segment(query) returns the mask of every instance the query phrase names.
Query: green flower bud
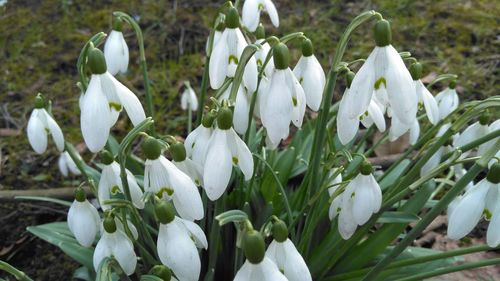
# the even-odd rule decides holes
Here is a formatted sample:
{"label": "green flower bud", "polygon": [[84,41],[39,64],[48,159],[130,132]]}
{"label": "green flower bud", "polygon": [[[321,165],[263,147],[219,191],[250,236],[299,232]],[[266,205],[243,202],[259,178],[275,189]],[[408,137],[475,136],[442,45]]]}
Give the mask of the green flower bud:
{"label": "green flower bud", "polygon": [[161,154],[161,151],[162,147],[159,141],[156,139],[152,137],[148,136],[142,145],[142,148],[147,159],[154,160],[158,158]]}
{"label": "green flower bud", "polygon": [[232,126],[233,113],[232,112],[229,108],[225,107],[224,107],[219,110],[219,113],[217,117],[217,123],[219,128],[223,130],[227,130],[231,128]]}
{"label": "green flower bud", "polygon": [[355,76],[355,73],[349,70],[346,74],[346,78],[347,88],[350,88],[353,80]]}
{"label": "green flower bud", "polygon": [[202,121],[202,125],[206,128],[211,128],[216,117],[212,112],[209,112],[203,116]]}
{"label": "green flower bud", "polygon": [[500,163],[498,162],[496,163],[494,163],[490,168],[487,174],[486,179],[490,182],[494,184],[496,184],[500,183]]}
{"label": "green flower bud", "polygon": [[260,23],[255,32],[256,38],[257,39],[265,39],[265,29],[263,25],[261,24]]}
{"label": "green flower bud", "polygon": [[122,20],[117,17],[113,17],[112,20],[112,29],[116,31],[122,32],[123,24],[122,25]]}
{"label": "green flower bud", "polygon": [[377,22],[374,27],[374,34],[376,45],[380,47],[383,47],[391,44],[392,40],[392,36],[390,23],[387,20],[383,19]]}
{"label": "green flower bud", "polygon": [[363,175],[369,175],[373,172],[373,168],[371,164],[366,160],[364,160],[362,164],[360,166],[360,173]]}
{"label": "green flower bud", "polygon": [[160,200],[155,206],[155,213],[159,221],[163,224],[167,224],[173,221],[175,217],[175,211],[173,206],[171,202],[170,201]]}
{"label": "green flower bud", "polygon": [[109,216],[106,216],[103,222],[103,225],[106,232],[110,233],[114,233],[116,230],[117,229],[115,221],[113,216],[111,215],[107,215]]}
{"label": "green flower bud", "polygon": [[99,49],[94,47],[89,47],[87,55],[88,61],[87,63],[90,70],[92,74],[103,74],[107,71],[107,67],[105,59],[103,52]]}
{"label": "green flower bud", "polygon": [[411,65],[409,70],[412,77],[415,81],[420,79],[422,76],[422,70],[423,68],[421,63],[417,62]]}
{"label": "green flower bud", "polygon": [[237,28],[240,26],[240,20],[238,12],[236,8],[234,7],[230,7],[232,8],[229,8],[227,13],[225,22],[227,27],[232,29]]}
{"label": "green flower bud", "polygon": [[109,165],[114,162],[114,158],[111,152],[110,152],[106,150],[102,150],[99,155],[101,159],[101,162],[106,165]]}
{"label": "green flower bud", "polygon": [[452,80],[449,84],[448,87],[451,89],[455,89],[456,85],[456,80]]}
{"label": "green flower bud", "polygon": [[275,241],[276,240],[278,242],[283,242],[287,240],[288,238],[288,229],[284,221],[278,220],[280,221],[275,222],[272,227],[272,233]]}
{"label": "green flower bud", "polygon": [[82,189],[84,188],[78,187],[75,191],[75,200],[79,202],[84,202],[86,199],[86,195],[84,190]]}
{"label": "green flower bud", "polygon": [[491,115],[489,111],[487,109],[479,118],[479,123],[482,125],[489,125],[489,124],[491,120]]}
{"label": "green flower bud", "polygon": [[302,55],[306,57],[312,56],[314,51],[313,45],[311,40],[307,38],[303,40],[302,45]]}
{"label": "green flower bud", "polygon": [[150,271],[149,273],[156,276],[160,278],[164,281],[170,281],[172,276],[171,270],[167,267],[163,265],[155,265]]}
{"label": "green flower bud", "polygon": [[288,68],[289,67],[290,57],[288,48],[285,44],[281,43],[278,43],[277,45],[273,47],[273,56],[274,62],[276,69],[278,69],[283,70]]}
{"label": "green flower bud", "polygon": [[45,106],[45,100],[42,94],[40,93],[39,92],[35,98],[34,105],[34,107],[38,109],[46,107]]}
{"label": "green flower bud", "polygon": [[186,158],[186,150],[184,144],[180,142],[178,142],[171,145],[170,144],[169,151],[174,161],[179,162],[181,162],[185,160]]}
{"label": "green flower bud", "polygon": [[253,264],[257,264],[261,262],[264,258],[265,252],[265,244],[263,236],[259,232],[254,230],[250,230],[245,233],[243,239],[243,248],[245,256],[248,261]]}

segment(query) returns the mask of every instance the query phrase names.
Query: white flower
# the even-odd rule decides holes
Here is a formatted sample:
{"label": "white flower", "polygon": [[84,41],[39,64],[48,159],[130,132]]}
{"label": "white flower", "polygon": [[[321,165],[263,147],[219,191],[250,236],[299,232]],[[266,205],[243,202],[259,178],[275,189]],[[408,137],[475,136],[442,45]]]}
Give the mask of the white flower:
{"label": "white flower", "polygon": [[[258,44],[262,44],[260,49],[257,50],[254,55],[256,59],[257,66],[261,67],[265,64],[265,60],[271,48],[267,42],[266,41],[263,45],[262,42],[266,39],[257,39],[255,43]],[[270,59],[265,67],[264,72],[265,76],[271,76],[274,69],[274,63],[273,59]]]}
{"label": "white flower", "polygon": [[449,218],[447,234],[450,239],[457,240],[462,238],[468,234],[477,224],[482,217],[485,206],[487,194],[493,184],[484,179],[483,179],[466,193],[452,208],[450,214],[448,212]]}
{"label": "white flower", "polygon": [[412,125],[409,130],[410,135],[409,139],[409,143],[412,145],[416,144],[418,140],[418,138],[420,134],[420,126],[417,119],[415,119]]}
{"label": "white flower", "polygon": [[247,27],[249,31],[254,32],[257,28],[260,22],[260,15],[261,11],[265,11],[268,13],[272,23],[275,27],[279,27],[279,17],[275,6],[271,0],[245,0],[244,5],[243,3],[242,18],[243,24]]}
{"label": "white flower", "polygon": [[423,84],[421,80],[414,80],[419,105],[424,107],[428,118],[431,124],[436,125],[440,118],[440,114],[438,104],[435,98]]}
{"label": "white flower", "polygon": [[[250,98],[248,92],[241,83],[238,89],[234,106],[233,121],[233,125],[234,129],[238,134],[242,135],[246,133],[248,126],[249,115],[250,107]],[[224,93],[220,96],[219,101],[221,102],[225,99],[229,99],[232,85],[232,82]]]}
{"label": "white flower", "polygon": [[302,86],[304,90],[308,107],[314,111],[318,111],[321,104],[323,92],[326,81],[325,74],[322,68],[320,63],[314,55],[306,56],[302,55],[293,71],[294,74]]}
{"label": "white flower", "polygon": [[275,264],[268,257],[264,257],[264,259],[258,264],[252,264],[247,260],[243,265],[238,271],[233,281],[288,281],[288,279],[283,275]]}
{"label": "white flower", "polygon": [[202,185],[203,174],[202,173],[202,167],[198,164],[189,158],[187,158],[183,161],[177,162],[176,161],[172,161],[173,164],[192,179],[195,184],[199,186]]}
{"label": "white flower", "polygon": [[355,76],[350,88],[350,94],[346,96],[345,106],[347,115],[352,118],[362,115],[368,108],[372,99],[374,90],[384,87],[387,92],[388,103],[391,109],[392,114],[402,122],[410,126],[416,117],[417,107],[417,97],[413,80],[398,52],[390,44],[382,47],[377,46],[372,52],[358,72]]}
{"label": "white flower", "polygon": [[436,95],[435,100],[437,101],[439,109],[439,115],[440,119],[443,119],[457,108],[459,104],[459,99],[456,91],[455,88],[449,88],[448,86],[448,88],[444,90]]}
{"label": "white flower", "polygon": [[[329,216],[330,220],[333,220],[338,214],[340,210],[342,199],[342,197],[340,193],[339,195],[335,197],[331,203],[329,210]],[[340,174],[335,177],[335,178],[331,179],[328,186],[329,186],[328,191],[329,196],[332,197],[333,195],[340,187],[339,183],[343,182],[342,181],[342,175]],[[330,179],[337,169],[332,169],[329,174]]]}
{"label": "white flower", "polygon": [[205,127],[202,123],[194,130],[188,135],[185,141],[185,146],[187,157],[191,158],[195,163],[201,167],[203,172],[204,164],[209,141],[211,137],[213,131],[211,127]]}
{"label": "white flower", "polygon": [[129,239],[122,231],[118,230],[114,231],[113,233],[109,233],[105,230],[99,241],[96,246],[94,253],[93,260],[93,264],[96,271],[100,263],[106,257],[112,257],[117,260],[117,261],[123,270],[128,276],[134,273],[137,263],[137,259],[132,242]]}
{"label": "white flower", "polygon": [[[120,176],[120,165],[114,161],[110,164],[103,166],[101,175],[98,186],[98,197],[100,205],[103,210],[107,210],[111,207],[105,204],[104,205],[104,201],[111,198],[111,194],[115,194],[119,191],[124,194],[125,193]],[[144,208],[144,203],[142,200],[143,193],[136,180],[133,174],[126,168],[127,180],[128,184],[132,201],[135,207],[140,209]]]}
{"label": "white flower", "polygon": [[232,128],[224,130],[216,127],[211,137],[206,152],[206,158],[203,171],[203,181],[205,190],[209,199],[213,201],[217,200],[225,191],[231,177],[232,169],[233,164],[239,167],[244,175],[245,180],[249,180],[252,176],[253,170],[253,158],[251,152],[245,144]]}
{"label": "white flower", "polygon": [[[212,46],[215,46],[221,37],[222,35],[222,31],[216,30],[215,30],[213,39]],[[205,48],[206,54],[210,53],[209,52],[209,38],[208,36]]]}
{"label": "white flower", "polygon": [[149,159],[146,160],[145,165],[144,183],[145,191],[150,192],[161,193],[162,198],[171,199],[177,211],[182,218],[189,220],[199,220],[203,218],[204,214],[203,206],[200,195],[196,186],[192,179],[173,164],[162,155],[161,154],[158,158],[153,160]]}
{"label": "white flower", "polygon": [[79,201],[75,199],[72,204],[68,212],[67,222],[70,230],[73,234],[78,242],[85,247],[90,247],[92,244],[100,228],[100,218],[98,212],[94,206],[85,199],[83,202],[79,202]]}
{"label": "white flower", "polygon": [[66,152],[61,153],[61,154],[58,160],[58,166],[61,173],[64,177],[68,176],[70,172],[75,175],[81,175],[80,171],[73,160],[70,156],[68,152],[64,151]]}
{"label": "white flower", "polygon": [[142,122],[145,118],[144,110],[137,96],[115,78],[109,72],[105,72],[104,74],[92,74],[87,90],[81,100],[81,128],[84,139],[90,151],[97,152],[103,148],[109,136],[110,128],[116,123],[120,111],[124,107],[134,126]]}
{"label": "white flower", "polygon": [[290,69],[290,68],[284,69],[275,69],[266,88],[259,98],[260,113],[263,126],[266,128],[268,139],[274,146],[278,145],[282,139],[286,139],[289,134],[289,127],[291,121],[296,127],[301,128],[306,106],[306,98],[302,87]]}
{"label": "white flower", "polygon": [[283,242],[279,242],[275,240],[272,241],[267,250],[265,256],[274,262],[289,281],[307,281],[312,280],[312,278],[306,263],[303,258],[297,250],[293,243],[288,239]]}
{"label": "white flower", "polygon": [[[452,146],[443,146],[438,149],[422,167],[420,173],[421,177],[426,175],[429,173],[440,164],[442,156],[447,152],[452,150]],[[448,124],[445,124],[441,127],[436,135],[436,137],[440,137],[441,136],[451,127],[451,123],[446,123]]]}
{"label": "white flower", "polygon": [[[458,137],[453,140],[453,146],[458,148],[463,146],[477,139],[490,133],[490,127],[486,124],[482,124],[478,121],[467,127],[462,133],[458,135]],[[480,155],[482,155],[488,147],[487,143],[484,143],[479,146]],[[462,153],[461,158],[465,158],[470,152],[470,151]]]}
{"label": "white flower", "polygon": [[109,73],[115,75],[119,72],[124,73],[127,71],[129,60],[129,50],[123,35],[121,31],[112,30],[109,34],[104,47],[104,53]]}
{"label": "white flower", "polygon": [[372,174],[364,175],[360,173],[347,185],[345,190],[342,195],[341,208],[339,218],[339,232],[344,239],[349,239],[355,231],[357,226],[365,224],[373,214],[378,212],[380,209],[382,201],[382,195],[380,187],[376,181]]}
{"label": "white flower", "polygon": [[29,142],[33,149],[36,153],[41,154],[45,152],[47,148],[48,140],[48,135],[50,134],[58,150],[61,152],[64,150],[64,137],[62,132],[60,128],[53,118],[49,115],[47,111],[43,107],[33,109],[29,120],[27,126],[27,134]]}
{"label": "white flower", "polygon": [[494,212],[488,227],[486,236],[487,240],[487,244],[491,247],[497,247],[500,243],[500,210],[498,207]]}
{"label": "white flower", "polygon": [[170,268],[180,281],[195,281],[199,279],[201,267],[200,257],[198,253],[197,246],[201,248],[207,249],[208,245],[205,235],[200,227],[195,223],[175,217],[173,221],[167,224],[160,223],[157,244],[158,255],[162,263]]}
{"label": "white flower", "polygon": [[[210,59],[209,68],[209,72],[210,84],[213,89],[219,89],[222,85],[226,77],[234,77],[235,73],[237,67],[244,49],[248,44],[241,31],[238,27],[232,28],[227,27],[222,34],[221,37],[214,46]],[[252,56],[245,67],[243,77],[243,82],[245,86],[250,92],[254,92],[257,88],[257,65],[254,57]]]}
{"label": "white flower", "polygon": [[196,94],[192,88],[187,84],[188,85],[183,92],[181,96],[181,107],[183,110],[187,110],[189,108],[190,111],[196,111],[198,107],[198,102]]}

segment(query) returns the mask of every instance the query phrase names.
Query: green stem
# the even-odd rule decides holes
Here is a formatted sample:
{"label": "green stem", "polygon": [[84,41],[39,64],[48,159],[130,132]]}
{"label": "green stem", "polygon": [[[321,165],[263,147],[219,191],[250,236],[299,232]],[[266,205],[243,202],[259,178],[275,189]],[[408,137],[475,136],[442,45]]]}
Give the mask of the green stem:
{"label": "green stem", "polygon": [[190,108],[190,103],[188,103],[187,116],[187,135],[189,135],[191,133],[192,129],[192,112]]}
{"label": "green stem", "polygon": [[24,281],[33,281],[33,279],[32,279],[25,273],[17,269],[11,265],[5,262],[0,260],[0,270],[6,271],[7,272],[14,276],[17,280]]}
{"label": "green stem", "polygon": [[102,44],[106,36],[107,35],[103,32],[99,32],[91,37],[92,38],[88,41],[86,43],[82,49],[78,58],[77,63],[77,68],[82,91],[85,92],[87,88],[88,84],[88,82],[86,74],[87,52],[91,42],[96,47],[101,44]]}

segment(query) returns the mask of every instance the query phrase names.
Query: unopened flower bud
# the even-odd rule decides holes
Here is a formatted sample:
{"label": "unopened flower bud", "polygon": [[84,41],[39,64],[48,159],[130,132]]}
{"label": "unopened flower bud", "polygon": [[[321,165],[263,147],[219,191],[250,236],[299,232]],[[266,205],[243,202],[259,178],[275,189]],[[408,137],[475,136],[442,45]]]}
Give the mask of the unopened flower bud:
{"label": "unopened flower bud", "polygon": [[217,118],[217,123],[219,128],[223,130],[227,130],[231,128],[232,126],[233,113],[232,112],[229,108],[225,107],[224,107],[220,109]]}
{"label": "unopened flower bud", "polygon": [[147,159],[153,160],[158,158],[161,154],[161,151],[162,147],[159,141],[156,139],[152,137],[147,137],[145,141],[143,142],[142,147],[142,148]]}
{"label": "unopened flower bud", "polygon": [[276,69],[278,69],[283,70],[288,68],[289,67],[290,57],[288,48],[285,44],[281,43],[278,43],[277,45],[273,47],[273,56],[274,62]]}
{"label": "unopened flower bud", "polygon": [[363,175],[369,175],[373,172],[373,168],[371,164],[366,160],[364,160],[362,164],[360,166],[360,173]]}
{"label": "unopened flower bud", "polygon": [[489,111],[485,111],[479,118],[479,123],[482,125],[489,125],[489,124],[491,120],[491,115]]}
{"label": "unopened flower bud", "polygon": [[101,151],[99,155],[100,155],[101,161],[103,164],[108,165],[109,165],[114,162],[114,158],[111,152],[110,152],[106,150],[102,150],[104,151]]}
{"label": "unopened flower bud", "polygon": [[159,221],[163,224],[167,224],[173,221],[175,217],[175,211],[173,206],[171,202],[163,200],[160,200],[155,206],[155,213]]}
{"label": "unopened flower bud", "polygon": [[164,265],[155,265],[150,271],[149,273],[156,276],[160,278],[164,281],[170,281],[172,276],[171,270],[167,267]]}
{"label": "unopened flower bud", "polygon": [[106,216],[103,222],[103,225],[106,232],[110,233],[114,233],[116,230],[117,229],[116,224],[114,218],[115,217],[111,215],[107,215],[109,216]]}
{"label": "unopened flower bud", "polygon": [[486,177],[488,181],[494,184],[496,184],[500,183],[500,163],[498,162],[496,163],[495,163],[490,167]]}
{"label": "unopened flower bud", "polygon": [[46,107],[45,106],[45,100],[42,94],[40,93],[39,92],[35,98],[34,105],[34,107],[38,109]]}
{"label": "unopened flower bud", "polygon": [[422,76],[422,70],[423,68],[421,63],[417,62],[411,65],[409,69],[411,75],[414,81],[419,80]]}
{"label": "unopened flower bud", "polygon": [[78,187],[75,191],[75,200],[79,202],[84,202],[86,199],[86,195],[84,190],[82,189],[84,188]]}
{"label": "unopened flower bud", "polygon": [[102,74],[106,73],[107,69],[107,67],[105,57],[103,52],[99,49],[94,47],[90,47],[87,54],[88,60],[88,66],[92,74]]}
{"label": "unopened flower bud", "polygon": [[265,29],[263,25],[261,24],[260,23],[255,32],[256,39],[265,39]]}
{"label": "unopened flower bud", "polygon": [[238,28],[240,25],[240,20],[238,12],[236,8],[234,7],[230,7],[226,15],[226,19],[225,21],[227,28],[232,28],[230,29]]}
{"label": "unopened flower bud", "polygon": [[303,40],[302,45],[302,55],[306,57],[313,55],[314,50],[312,42],[310,39],[307,38]]}
{"label": "unopened flower bud", "polygon": [[171,155],[173,160],[176,162],[181,162],[185,160],[186,158],[186,150],[184,144],[181,142],[177,142],[169,146],[169,151]]}
{"label": "unopened flower bud", "polygon": [[260,232],[254,230],[250,230],[245,233],[243,239],[243,248],[245,255],[246,259],[253,264],[257,264],[261,262],[264,258],[265,252],[265,244],[264,239]]}
{"label": "unopened flower bud", "polygon": [[387,20],[383,19],[378,21],[377,22],[374,27],[374,35],[376,43],[377,46],[382,47],[386,46],[391,44],[392,40],[392,36],[390,23]]}
{"label": "unopened flower bud", "polygon": [[273,224],[272,231],[272,233],[275,241],[276,240],[278,242],[283,242],[287,240],[288,238],[288,229],[285,223],[281,219]]}

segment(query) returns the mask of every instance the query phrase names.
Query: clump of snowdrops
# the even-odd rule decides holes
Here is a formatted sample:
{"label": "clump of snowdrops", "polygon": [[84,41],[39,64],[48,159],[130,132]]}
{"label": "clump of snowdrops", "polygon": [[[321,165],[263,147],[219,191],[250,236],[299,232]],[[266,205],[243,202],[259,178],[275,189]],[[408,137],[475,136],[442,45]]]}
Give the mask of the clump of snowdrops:
{"label": "clump of snowdrops", "polygon": [[[89,152],[96,154],[95,160],[86,163],[65,137],[51,114],[46,98],[39,93],[26,130],[30,143],[37,153],[44,153],[51,142],[61,154],[58,164],[63,175],[74,174],[83,181],[76,189],[74,202],[40,198],[69,206],[67,221],[28,227],[33,234],[57,246],[83,266],[74,272],[76,278],[88,280],[294,280],[417,280],[455,271],[500,263],[499,258],[460,264],[460,255],[497,248],[500,243],[500,145],[499,96],[460,103],[455,87],[459,82],[457,74],[442,74],[427,86],[422,81],[424,67],[411,53],[393,48],[390,23],[378,12],[368,11],[354,18],[341,37],[326,72],[314,55],[314,43],[302,31],[278,37],[266,34],[260,15],[267,14],[274,27],[280,26],[278,13],[271,0],[245,0],[240,11],[239,1],[220,6],[207,41],[205,67],[198,96],[188,81],[180,98],[180,105],[187,113],[187,132],[160,132],[155,129],[155,115],[141,29],[134,19],[122,12],[113,13],[113,25],[110,34],[97,33],[83,46],[77,65],[79,75],[81,131]],[[413,247],[412,243],[443,210],[448,212],[448,236],[452,239],[464,238],[483,217],[490,221],[486,236],[487,244],[443,252]],[[127,27],[133,28],[139,44],[140,63],[144,79],[144,94],[137,95],[120,82],[129,65],[129,50],[122,32]],[[384,170],[368,159],[377,147],[407,135],[410,145]],[[348,62],[342,60],[352,32],[373,32],[374,49],[367,57]],[[129,118],[131,127],[125,137],[109,133],[121,115]],[[346,80],[341,101],[333,100],[333,93],[338,79]],[[25,280],[32,280],[6,263],[2,268]],[[437,83],[446,87],[436,96],[428,90]],[[289,46],[300,46],[300,58],[290,56]],[[370,140],[377,130],[383,135],[377,141]]]}

